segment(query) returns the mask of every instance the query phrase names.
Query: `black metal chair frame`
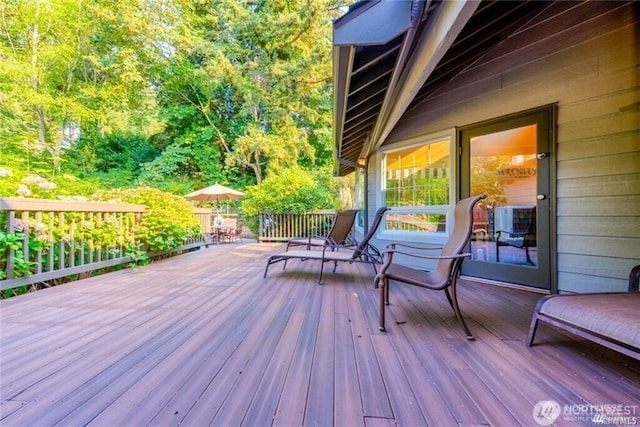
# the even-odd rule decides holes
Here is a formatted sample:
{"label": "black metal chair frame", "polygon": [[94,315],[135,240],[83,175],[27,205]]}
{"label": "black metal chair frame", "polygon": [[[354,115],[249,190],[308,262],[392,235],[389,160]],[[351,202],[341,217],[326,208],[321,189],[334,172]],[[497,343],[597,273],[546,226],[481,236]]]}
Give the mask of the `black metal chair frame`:
{"label": "black metal chair frame", "polygon": [[287,251],[272,255],[268,259],[263,278],[267,276],[268,270],[271,265],[280,262],[284,262],[283,267],[283,271],[286,267],[287,261],[291,259],[298,259],[302,261],[311,260],[317,260],[321,261],[319,277],[317,283],[322,284],[324,265],[327,262],[334,262],[334,266],[333,271],[335,272],[338,262],[362,262],[371,264],[377,274],[376,264],[382,263],[382,256],[379,250],[369,242],[373,237],[382,222],[383,217],[388,208],[384,206],[377,211],[372,225],[367,233],[360,242],[356,244],[340,245],[324,245],[321,250],[295,250]]}
{"label": "black metal chair frame", "polygon": [[[469,242],[471,236],[473,221],[472,211],[475,204],[486,196],[481,195],[461,200],[454,207],[454,226],[448,242],[442,247],[439,255],[429,255],[424,252],[435,249],[431,247],[419,247],[397,243],[390,244],[387,250],[383,252],[385,259],[384,265],[376,277],[374,283],[376,288],[380,288],[380,330],[385,332],[385,309],[389,302],[390,282],[404,283],[434,290],[444,290],[447,299],[452,308],[468,339],[473,340],[474,338],[464,320],[457,299],[457,281],[464,258],[471,257],[471,253],[463,253]],[[430,271],[426,271],[394,263],[394,254],[405,255],[417,259],[437,261],[436,268]]]}

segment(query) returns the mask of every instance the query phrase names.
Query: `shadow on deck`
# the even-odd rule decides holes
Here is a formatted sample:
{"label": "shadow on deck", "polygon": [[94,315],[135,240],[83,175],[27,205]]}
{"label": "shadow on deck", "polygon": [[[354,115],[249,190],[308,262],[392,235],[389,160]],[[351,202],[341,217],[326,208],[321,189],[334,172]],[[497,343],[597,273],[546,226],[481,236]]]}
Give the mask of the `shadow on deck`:
{"label": "shadow on deck", "polygon": [[554,425],[592,425],[597,405],[634,405],[636,421],[640,424],[640,377],[633,360],[541,326],[536,346],[528,349],[524,343],[530,318],[539,294],[469,282],[461,283],[459,301],[477,341],[466,341],[443,294],[412,287],[393,287],[386,334],[377,330],[377,292],[372,285],[373,272],[370,265],[340,265],[337,274],[327,274],[324,287],[316,284],[318,265],[315,261],[290,262],[286,272],[274,265],[265,280],[262,275],[268,255],[283,247],[272,244],[220,245],[154,263],[140,270],[125,270],[79,281],[1,302],[1,426],[89,425],[282,426],[316,425],[363,426],[537,425],[532,414],[536,403],[555,400],[562,409]]}

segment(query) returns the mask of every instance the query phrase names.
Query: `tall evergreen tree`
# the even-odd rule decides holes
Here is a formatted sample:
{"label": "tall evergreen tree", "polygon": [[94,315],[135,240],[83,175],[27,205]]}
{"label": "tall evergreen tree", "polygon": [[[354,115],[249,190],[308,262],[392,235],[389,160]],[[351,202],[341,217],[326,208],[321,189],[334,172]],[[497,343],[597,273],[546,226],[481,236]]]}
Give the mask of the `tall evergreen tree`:
{"label": "tall evergreen tree", "polygon": [[[159,81],[160,101],[168,132],[176,137],[176,142],[190,145],[194,153],[204,150],[220,152],[221,166],[211,173],[221,174],[221,169],[234,167],[249,168],[256,183],[261,182],[268,168],[282,168],[301,163],[309,167],[329,162],[331,157],[330,127],[331,123],[331,19],[336,13],[336,2],[331,0],[278,0],[243,2],[235,0],[198,1],[182,13],[183,37],[176,41],[172,65],[163,72]],[[199,144],[194,141],[193,134],[200,135]],[[206,172],[206,166],[198,161],[198,165]]]}

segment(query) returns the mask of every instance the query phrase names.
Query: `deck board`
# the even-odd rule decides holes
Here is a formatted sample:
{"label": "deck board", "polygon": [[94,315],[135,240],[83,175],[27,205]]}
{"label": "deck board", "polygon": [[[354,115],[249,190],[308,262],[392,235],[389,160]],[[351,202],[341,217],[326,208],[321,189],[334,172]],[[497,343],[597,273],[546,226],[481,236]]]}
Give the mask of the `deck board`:
{"label": "deck board", "polygon": [[345,425],[364,427],[364,411],[362,407],[361,386],[358,375],[355,342],[359,339],[357,333],[354,337],[349,310],[349,296],[346,290],[337,286],[333,286],[336,295],[335,302],[335,369],[333,374],[335,379],[334,406],[334,418]]}
{"label": "deck board", "polygon": [[293,357],[288,371],[274,418],[274,425],[285,425],[289,423],[293,425],[302,425],[305,417],[306,397],[302,399],[301,394],[306,394],[309,387],[316,343],[317,327],[320,320],[323,294],[325,289],[323,286],[313,286],[312,280],[306,280],[305,285],[312,290],[310,297],[306,298],[306,310]]}
{"label": "deck board", "polygon": [[335,370],[335,319],[334,315],[335,309],[335,294],[331,286],[322,285],[324,290],[320,315],[316,336],[315,348],[311,368],[311,374],[304,420],[304,425],[308,426],[327,425],[332,425],[334,421],[334,389],[336,381],[334,374]]}
{"label": "deck board", "polygon": [[360,287],[351,292],[348,301],[349,316],[352,330],[356,360],[356,368],[360,384],[360,391],[364,417],[393,419],[390,403],[386,393],[381,392],[385,387],[378,360],[375,356],[375,352],[373,344],[373,336],[368,331],[376,327],[371,328],[371,323],[367,321],[367,308],[362,305],[363,300],[371,300],[363,294],[372,292],[364,286],[371,286],[370,280],[365,284],[360,282]]}
{"label": "deck board", "polygon": [[[4,427],[70,425],[169,426],[266,426],[349,426],[534,425],[532,407],[541,400],[555,400],[562,405],[589,404],[639,405],[640,377],[637,361],[541,325],[536,346],[529,348],[524,344],[533,308],[540,295],[524,290],[460,281],[460,304],[476,340],[467,341],[443,293],[407,286],[392,286],[386,333],[378,330],[378,291],[372,287],[373,269],[365,264],[339,264],[337,272],[325,271],[324,285],[317,285],[318,261],[290,261],[285,271],[274,265],[265,280],[262,275],[268,255],[282,249],[282,245],[245,243],[216,246],[152,263],[144,268],[110,273],[0,302],[0,424]],[[591,425],[559,418],[554,425]]]}

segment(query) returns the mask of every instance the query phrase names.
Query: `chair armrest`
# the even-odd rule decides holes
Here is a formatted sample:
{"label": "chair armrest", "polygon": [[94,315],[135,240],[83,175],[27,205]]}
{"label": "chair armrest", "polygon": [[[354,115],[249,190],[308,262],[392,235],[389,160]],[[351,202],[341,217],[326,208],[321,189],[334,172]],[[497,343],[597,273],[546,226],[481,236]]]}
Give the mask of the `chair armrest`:
{"label": "chair armrest", "polygon": [[395,250],[396,247],[400,247],[412,249],[417,250],[440,250],[444,247],[441,245],[435,245],[428,247],[411,245],[403,243],[397,243],[395,242],[388,245],[387,244],[387,249],[391,251]]}
{"label": "chair armrest", "polygon": [[631,271],[629,276],[628,291],[631,292],[638,292],[639,290],[640,274],[640,265],[635,265],[637,266],[633,267]]}
{"label": "chair armrest", "polygon": [[397,250],[387,250],[383,252],[383,255],[386,254],[390,255],[399,254],[411,257],[425,259],[436,259],[434,260],[443,259],[453,259],[469,257],[471,256],[471,253],[463,253],[455,255],[436,255],[420,254],[409,252]]}

